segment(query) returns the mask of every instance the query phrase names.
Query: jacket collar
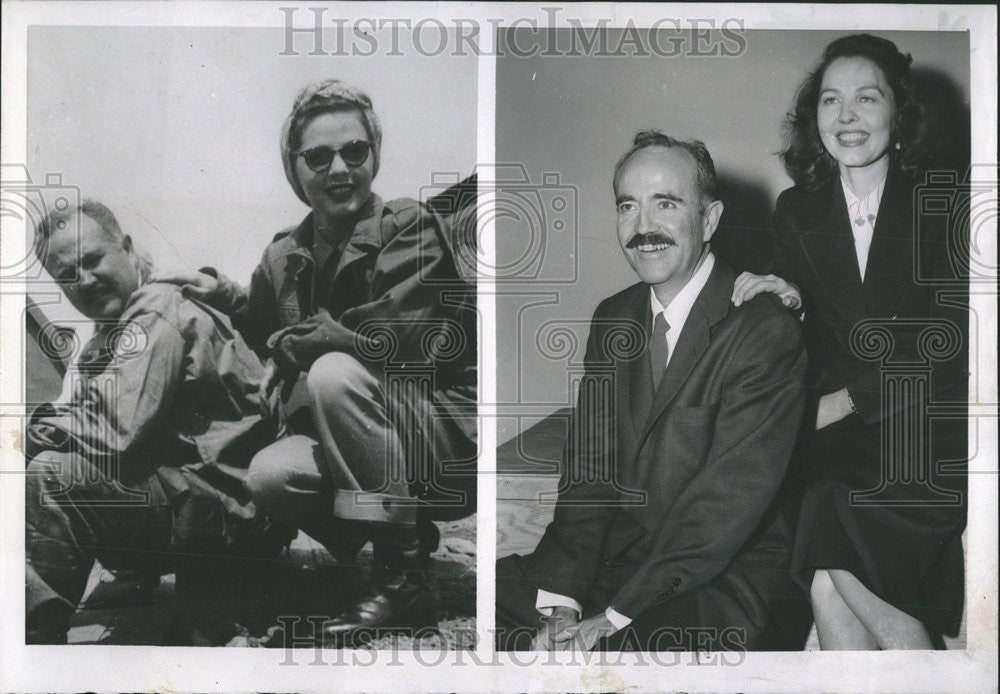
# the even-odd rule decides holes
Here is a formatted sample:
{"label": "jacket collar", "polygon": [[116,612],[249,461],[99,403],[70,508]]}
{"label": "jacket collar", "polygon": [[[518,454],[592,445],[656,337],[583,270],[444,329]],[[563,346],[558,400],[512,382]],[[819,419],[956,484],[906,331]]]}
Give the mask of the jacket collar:
{"label": "jacket collar", "polygon": [[[630,363],[629,394],[627,400],[632,408],[632,420],[639,438],[637,450],[648,435],[654,422],[672,401],[709,345],[711,337],[711,329],[728,315],[735,276],[733,270],[716,255],[715,264],[705,285],[692,307],[658,389],[653,394],[648,359],[648,349]],[[638,285],[631,302],[632,317],[648,327],[651,321],[648,285]]]}
{"label": "jacket collar", "polygon": [[[630,303],[630,317],[638,324],[643,326],[643,335],[648,339],[644,347],[629,364],[628,390],[621,399],[630,408],[630,419],[637,437],[641,432],[652,404],[654,394],[652,382],[650,378],[651,369],[648,342],[652,327],[651,303],[649,286],[644,283],[637,285]],[[619,378],[619,383],[625,380]]]}
{"label": "jacket collar", "polygon": [[912,233],[905,179],[898,174],[890,171],[876,220],[864,283],[860,277],[851,224],[839,176],[833,176],[815,195],[814,200],[817,204],[817,224],[801,237],[802,248],[818,279],[818,284],[848,322],[852,323],[862,319],[872,310],[880,312],[890,307],[903,281],[910,273]]}
{"label": "jacket collar", "polygon": [[819,285],[839,311],[852,321],[860,319],[864,313],[864,300],[847,206],[838,176],[834,175],[814,196],[817,212],[816,225],[801,237],[803,250],[817,277]]}
{"label": "jacket collar", "polygon": [[914,276],[912,271],[913,263],[915,234],[913,208],[913,186],[901,175],[889,176],[883,195],[875,225],[863,287],[868,313],[875,315],[884,315],[890,312],[900,291],[908,279]]}
{"label": "jacket collar", "polygon": [[[382,215],[384,204],[380,197],[373,193],[359,212],[358,219],[339,259],[334,279],[341,273],[342,269],[359,258],[380,250],[383,244],[378,221]],[[287,237],[288,247],[285,253],[289,277],[297,278],[305,268],[314,266],[312,251],[315,228],[314,214],[310,212],[303,220]]]}

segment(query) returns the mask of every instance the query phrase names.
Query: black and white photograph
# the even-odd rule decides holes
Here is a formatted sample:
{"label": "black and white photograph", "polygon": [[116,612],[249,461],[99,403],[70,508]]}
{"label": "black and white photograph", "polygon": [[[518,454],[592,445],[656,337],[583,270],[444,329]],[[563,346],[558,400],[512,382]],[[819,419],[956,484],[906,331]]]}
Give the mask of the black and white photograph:
{"label": "black and white photograph", "polygon": [[32,248],[45,284],[29,284],[26,301],[25,424],[25,643],[52,644],[302,647],[312,640],[326,648],[389,648],[398,636],[431,648],[469,648],[475,620],[476,367],[477,351],[474,256],[476,181],[476,57],[383,56],[366,61],[310,54],[315,47],[286,42],[283,30],[163,27],[38,26],[28,29],[27,172],[35,188]]}
{"label": "black and white photograph", "polygon": [[986,5],[360,2],[3,1],[0,201],[0,692],[995,692],[997,677],[997,8]]}
{"label": "black and white photograph", "polygon": [[[523,162],[529,175],[557,177],[576,228],[574,262],[561,265],[564,273],[519,281],[498,308],[497,323],[518,322],[498,334],[498,385],[511,391],[517,403],[498,451],[497,642],[511,648],[605,648],[619,651],[963,649],[967,333],[968,229],[956,225],[969,161],[968,37],[966,33],[721,31],[711,33],[606,31],[595,39],[607,53],[559,62],[538,54],[497,59],[497,160]],[[527,254],[532,219],[510,216],[497,228],[497,253]],[[561,29],[543,38],[568,49],[580,37]],[[951,215],[918,201],[948,197],[958,203]],[[614,49],[629,40],[648,55],[624,60]],[[511,29],[508,42],[530,52],[529,32]],[[657,56],[667,46],[702,50],[699,56]],[[547,261],[554,248],[539,243],[538,255]]]}

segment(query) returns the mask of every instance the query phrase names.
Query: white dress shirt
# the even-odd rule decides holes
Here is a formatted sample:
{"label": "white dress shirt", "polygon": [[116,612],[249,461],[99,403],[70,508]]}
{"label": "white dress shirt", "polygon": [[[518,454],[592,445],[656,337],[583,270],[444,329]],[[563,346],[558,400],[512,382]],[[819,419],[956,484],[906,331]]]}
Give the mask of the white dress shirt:
{"label": "white dress shirt", "polygon": [[841,182],[845,197],[854,240],[856,253],[861,279],[864,280],[868,258],[881,198],[886,181],[884,177],[864,199],[860,199],[850,188],[845,180],[841,177]]}
{"label": "white dress shirt", "polygon": [[[669,363],[688,316],[694,303],[707,282],[714,265],[714,255],[708,251],[699,266],[687,283],[674,298],[667,307],[663,307],[650,286],[650,298],[651,316],[654,322],[657,314],[662,312],[669,327],[666,334],[668,348],[667,361],[663,368]],[[560,606],[574,609],[582,617],[582,606],[572,598],[539,589],[536,600],[536,609],[546,616],[551,615],[554,607]],[[632,618],[623,615],[610,606],[605,609],[605,616],[618,631],[632,623]]]}

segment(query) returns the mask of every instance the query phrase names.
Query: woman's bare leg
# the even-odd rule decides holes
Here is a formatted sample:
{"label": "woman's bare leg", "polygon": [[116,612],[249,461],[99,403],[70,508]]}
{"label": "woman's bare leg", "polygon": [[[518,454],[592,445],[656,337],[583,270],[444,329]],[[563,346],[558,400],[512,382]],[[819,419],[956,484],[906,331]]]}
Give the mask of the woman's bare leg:
{"label": "woman's bare leg", "polygon": [[877,597],[862,584],[854,575],[845,570],[833,569],[828,572],[830,578],[836,591],[861,623],[875,640],[879,648],[885,650],[908,649],[921,649],[932,650],[933,646],[929,633],[920,621],[896,608]]}
{"label": "woman's bare leg", "polygon": [[878,650],[878,644],[869,631],[843,599],[831,578],[827,570],[817,570],[814,575],[810,592],[810,596],[820,644],[821,650]]}

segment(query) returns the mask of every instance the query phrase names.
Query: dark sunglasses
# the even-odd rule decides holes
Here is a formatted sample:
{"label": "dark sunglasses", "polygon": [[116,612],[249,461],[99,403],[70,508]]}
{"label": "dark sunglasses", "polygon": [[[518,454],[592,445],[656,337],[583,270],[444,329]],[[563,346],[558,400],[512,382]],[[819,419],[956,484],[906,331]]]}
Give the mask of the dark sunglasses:
{"label": "dark sunglasses", "polygon": [[328,169],[338,153],[346,165],[353,168],[360,166],[368,159],[371,146],[369,142],[362,140],[355,140],[338,149],[323,145],[293,153],[303,158],[308,168],[316,173],[321,173]]}

